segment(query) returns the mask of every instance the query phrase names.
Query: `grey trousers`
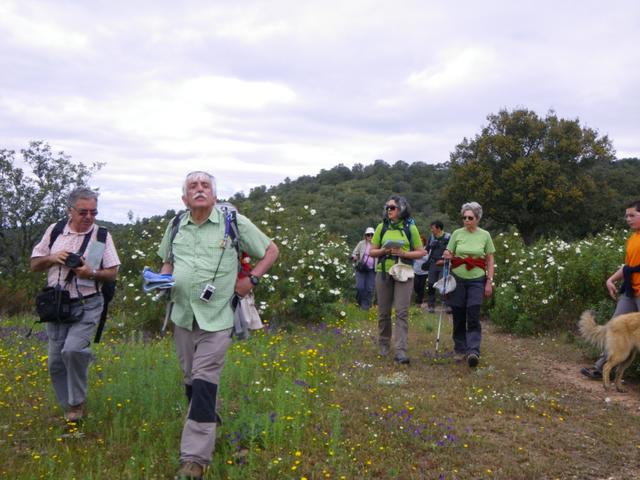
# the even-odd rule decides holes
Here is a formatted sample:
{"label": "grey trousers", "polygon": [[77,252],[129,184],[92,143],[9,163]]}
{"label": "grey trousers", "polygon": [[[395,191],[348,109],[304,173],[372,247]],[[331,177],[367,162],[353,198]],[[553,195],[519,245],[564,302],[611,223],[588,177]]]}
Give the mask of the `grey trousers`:
{"label": "grey trousers", "polygon": [[210,464],[215,444],[216,424],[217,415],[216,410],[217,391],[227,349],[231,343],[231,329],[214,332],[208,332],[200,329],[195,321],[192,331],[176,326],[174,330],[174,336],[177,353],[190,400],[188,413],[183,427],[180,450],[180,462],[194,462],[204,466]]}
{"label": "grey trousers", "polygon": [[72,304],[72,316],[81,315],[81,319],[77,323],[68,324],[47,322],[48,350],[48,368],[58,402],[65,410],[72,406],[78,405],[86,401],[88,384],[88,373],[89,365],[94,358],[90,345],[103,309],[103,299],[100,294],[81,303],[80,302]]}
{"label": "grey trousers", "polygon": [[[622,294],[618,299],[615,311],[612,318],[623,314],[636,312],[640,311],[640,296],[630,298]],[[607,359],[607,354],[605,350],[595,363],[594,367],[599,371],[602,372],[602,368]]]}
{"label": "grey trousers", "polygon": [[395,325],[396,329],[395,340],[395,347],[397,352],[406,354],[408,342],[408,319],[410,302],[413,290],[413,279],[403,282],[397,282],[390,275],[377,272],[375,281],[379,312],[378,316],[379,340],[380,345],[390,345],[392,334],[392,323],[391,319],[392,307],[395,307]]}

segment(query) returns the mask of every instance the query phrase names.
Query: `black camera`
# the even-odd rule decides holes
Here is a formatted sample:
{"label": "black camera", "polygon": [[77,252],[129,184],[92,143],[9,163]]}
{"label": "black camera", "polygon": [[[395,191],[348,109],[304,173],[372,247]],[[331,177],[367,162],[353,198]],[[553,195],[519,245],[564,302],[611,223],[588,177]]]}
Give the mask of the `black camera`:
{"label": "black camera", "polygon": [[65,266],[72,269],[81,266],[83,263],[83,261],[80,254],[78,253],[72,253],[70,251],[65,261]]}

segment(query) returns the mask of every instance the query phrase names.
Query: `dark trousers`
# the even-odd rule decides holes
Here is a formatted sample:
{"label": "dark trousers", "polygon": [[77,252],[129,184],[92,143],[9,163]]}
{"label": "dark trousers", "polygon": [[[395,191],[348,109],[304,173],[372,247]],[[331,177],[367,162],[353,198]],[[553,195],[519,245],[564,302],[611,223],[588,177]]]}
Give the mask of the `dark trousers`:
{"label": "dark trousers", "polygon": [[425,275],[420,275],[416,274],[414,278],[414,290],[416,297],[416,304],[422,304],[424,300],[425,292],[425,286],[427,279],[428,275],[424,274]]}
{"label": "dark trousers", "polygon": [[457,288],[449,295],[449,301],[452,308],[454,349],[456,353],[467,354],[475,353],[480,356],[481,332],[480,313],[484,295],[485,277],[472,280],[464,280],[456,276],[456,280]]}

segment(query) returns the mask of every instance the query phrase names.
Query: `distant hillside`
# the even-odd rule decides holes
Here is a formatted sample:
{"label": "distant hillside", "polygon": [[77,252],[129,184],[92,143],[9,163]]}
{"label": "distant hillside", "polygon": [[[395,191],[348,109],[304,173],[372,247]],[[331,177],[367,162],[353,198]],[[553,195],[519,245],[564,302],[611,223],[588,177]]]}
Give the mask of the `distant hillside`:
{"label": "distant hillside", "polygon": [[343,165],[339,165],[329,170],[323,170],[316,176],[303,176],[293,181],[287,178],[284,182],[269,189],[263,186],[252,189],[249,195],[238,194],[230,199],[245,214],[250,217],[260,217],[267,199],[272,195],[278,196],[283,205],[308,205],[317,211],[315,218],[318,224],[323,223],[332,231],[347,236],[349,242],[354,243],[361,238],[365,228],[369,226],[375,227],[381,220],[383,206],[386,199],[393,193],[405,196],[411,205],[414,217],[421,232],[428,233],[428,224],[435,219],[441,219],[447,223],[448,218],[442,212],[439,202],[439,192],[448,179],[448,170],[445,164],[431,165],[420,162],[411,164],[401,161],[391,165],[382,160],[376,160],[372,165],[364,166],[358,163],[351,169]]}

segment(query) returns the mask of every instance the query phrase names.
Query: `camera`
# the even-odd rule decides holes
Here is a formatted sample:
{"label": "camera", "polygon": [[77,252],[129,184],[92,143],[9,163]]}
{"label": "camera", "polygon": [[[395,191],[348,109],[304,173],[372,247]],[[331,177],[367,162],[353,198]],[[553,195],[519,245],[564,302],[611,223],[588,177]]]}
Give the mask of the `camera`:
{"label": "camera", "polygon": [[207,284],[203,290],[200,296],[200,299],[208,303],[212,297],[215,291],[215,286],[211,285],[212,284]]}
{"label": "camera", "polygon": [[69,252],[69,253],[65,261],[65,266],[69,268],[76,268],[82,265],[83,261],[80,254],[79,253],[75,253]]}

